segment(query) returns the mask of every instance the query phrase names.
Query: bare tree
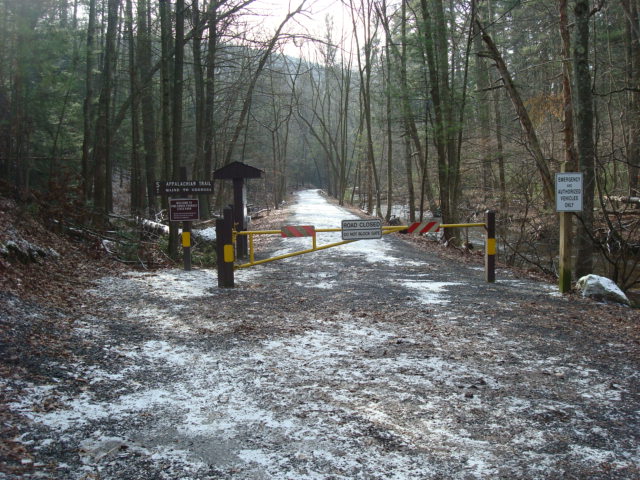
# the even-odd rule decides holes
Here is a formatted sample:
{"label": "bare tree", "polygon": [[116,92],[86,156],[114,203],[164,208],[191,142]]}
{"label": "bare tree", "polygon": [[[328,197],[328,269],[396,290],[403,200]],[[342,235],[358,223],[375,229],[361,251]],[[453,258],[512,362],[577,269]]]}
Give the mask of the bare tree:
{"label": "bare tree", "polygon": [[528,146],[533,156],[542,181],[544,196],[549,205],[554,203],[555,190],[548,165],[539,142],[538,137],[523,101],[504,60],[492,38],[480,22],[478,20],[477,24],[479,29],[482,33],[483,40],[488,49],[487,56],[492,59],[502,79],[503,84],[511,100],[521,125],[523,131],[527,139]]}
{"label": "bare tree", "polygon": [[285,26],[289,21],[303,10],[306,0],[302,0],[298,7],[288,12],[270,39],[262,50],[257,66],[250,79],[247,89],[244,93],[244,98],[239,116],[227,147],[224,158],[224,165],[230,163],[234,154],[236,145],[242,131],[245,127],[245,121],[251,104],[253,92],[258,79],[262,72],[276,45],[280,38]]}
{"label": "bare tree", "polygon": [[[373,186],[376,201],[375,208],[376,215],[381,215],[381,198],[380,183],[375,158],[375,154],[373,142],[372,105],[371,85],[372,79],[372,70],[374,59],[373,45],[376,38],[378,25],[374,10],[374,4],[372,0],[361,0],[360,4],[356,6],[353,0],[350,0],[353,27],[354,33],[358,31],[358,25],[362,26],[364,32],[362,54],[360,52],[360,42],[357,33],[354,36],[358,52],[356,56],[357,60],[360,79],[360,93],[363,110],[362,114],[365,128],[365,144],[367,163],[373,178]],[[367,209],[368,213],[372,213],[371,194],[369,200]]]}

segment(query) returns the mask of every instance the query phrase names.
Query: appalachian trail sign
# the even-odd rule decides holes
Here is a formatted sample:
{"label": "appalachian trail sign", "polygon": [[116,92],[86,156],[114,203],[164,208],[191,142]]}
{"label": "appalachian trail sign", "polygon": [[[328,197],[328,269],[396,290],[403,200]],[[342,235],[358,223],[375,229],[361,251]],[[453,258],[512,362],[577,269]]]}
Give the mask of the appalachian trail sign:
{"label": "appalachian trail sign", "polygon": [[156,181],[155,184],[156,195],[165,195],[169,196],[184,195],[212,194],[214,185],[213,181],[189,180],[183,181]]}

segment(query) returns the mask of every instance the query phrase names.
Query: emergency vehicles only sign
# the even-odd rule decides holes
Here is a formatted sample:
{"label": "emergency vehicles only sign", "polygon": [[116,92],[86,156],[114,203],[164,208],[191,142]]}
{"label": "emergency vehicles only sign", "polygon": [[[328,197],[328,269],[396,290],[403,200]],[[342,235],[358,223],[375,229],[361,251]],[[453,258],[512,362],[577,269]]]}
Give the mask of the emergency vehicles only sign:
{"label": "emergency vehicles only sign", "polygon": [[569,172],[565,173],[556,173],[556,212],[578,212],[582,211],[583,199],[583,174],[579,172]]}

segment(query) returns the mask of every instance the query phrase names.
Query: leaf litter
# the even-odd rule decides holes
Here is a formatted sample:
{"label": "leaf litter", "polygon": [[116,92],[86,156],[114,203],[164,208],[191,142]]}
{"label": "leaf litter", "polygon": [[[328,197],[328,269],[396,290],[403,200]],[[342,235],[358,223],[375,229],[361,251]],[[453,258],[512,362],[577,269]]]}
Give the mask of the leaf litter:
{"label": "leaf litter", "polygon": [[[217,289],[215,271],[157,270],[98,277],[86,293],[68,331],[67,356],[51,353],[41,358],[37,376],[15,374],[22,362],[0,380],[14,424],[3,435],[16,460],[21,457],[20,478],[227,478],[231,479],[596,478],[636,478],[639,474],[638,316],[632,309],[553,295],[548,284],[521,278],[501,269],[496,285],[484,284],[477,266],[452,262],[400,238],[365,241],[236,272],[237,289]],[[290,210],[292,222],[337,227],[341,218],[354,218],[313,191],[304,191]],[[290,252],[303,242],[275,239],[268,247],[273,251]],[[20,300],[13,298],[12,316],[26,314]]]}

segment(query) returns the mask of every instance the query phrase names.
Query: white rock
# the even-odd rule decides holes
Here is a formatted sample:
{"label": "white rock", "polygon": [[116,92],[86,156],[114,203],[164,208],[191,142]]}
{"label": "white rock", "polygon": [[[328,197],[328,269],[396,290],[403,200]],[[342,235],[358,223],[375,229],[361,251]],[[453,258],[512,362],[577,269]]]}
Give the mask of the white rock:
{"label": "white rock", "polygon": [[602,301],[607,301],[629,305],[631,304],[627,297],[613,281],[605,277],[592,274],[589,274],[579,279],[576,285],[581,290],[584,297],[588,297]]}

